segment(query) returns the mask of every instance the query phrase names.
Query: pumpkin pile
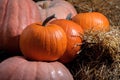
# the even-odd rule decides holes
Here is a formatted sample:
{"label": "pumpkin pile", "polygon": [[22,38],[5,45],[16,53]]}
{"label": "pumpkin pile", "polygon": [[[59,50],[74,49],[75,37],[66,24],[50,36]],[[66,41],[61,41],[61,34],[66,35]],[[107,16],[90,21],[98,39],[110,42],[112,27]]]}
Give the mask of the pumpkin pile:
{"label": "pumpkin pile", "polygon": [[[98,12],[81,13],[77,13],[75,8],[69,3],[67,1],[61,0],[52,0],[40,1],[36,3],[31,0],[1,0],[0,3],[0,35],[1,35],[0,40],[0,51],[4,51],[15,57],[11,57],[5,60],[0,63],[0,80],[73,80],[73,77],[69,70],[64,64],[70,63],[72,61],[80,54],[82,45],[84,41],[84,38],[85,32],[91,31],[96,32],[106,32],[110,31],[109,22],[107,18],[102,14]],[[19,54],[17,53],[21,53],[19,57]]]}
{"label": "pumpkin pile", "polygon": [[[63,11],[64,15],[60,15],[63,17],[59,17],[59,14],[54,12],[53,13],[49,12],[51,13],[45,17],[41,15],[41,12],[37,4],[31,0],[1,0],[0,3],[0,15],[1,13],[0,22],[0,35],[1,33],[0,42],[0,50],[7,52],[10,56],[14,56],[7,59],[6,59],[0,63],[0,80],[22,80],[20,79],[27,80],[73,80],[73,76],[72,75],[69,71],[62,63],[58,61],[63,54],[66,50],[68,42],[66,33],[62,27],[61,29],[61,26],[54,23],[49,23],[50,20],[58,19],[62,19],[64,20],[68,14],[66,12],[73,14],[71,15],[73,16],[77,14],[76,11],[73,6],[69,3],[65,1],[63,1],[57,0],[53,1],[51,5],[58,4],[58,10],[60,7],[62,11],[62,9],[59,4],[63,4],[64,6],[68,5],[69,7],[64,8],[65,10]],[[74,38],[76,35],[74,34],[78,34],[78,33],[76,29],[73,34]],[[21,53],[22,56],[18,56],[19,54],[17,53]],[[82,42],[81,38],[76,37],[81,41]],[[54,13],[54,15],[50,16],[50,15]],[[73,29],[71,28],[70,30],[74,30],[74,27]],[[69,31],[69,29],[67,34],[71,32]],[[43,20],[42,16],[43,17],[45,18]],[[80,26],[80,29],[83,32]],[[76,23],[77,27],[79,27],[78,25],[77,25]],[[67,28],[69,27],[64,26]],[[69,23],[70,22],[66,23],[69,24]],[[76,44],[76,43],[77,42],[73,43]]]}

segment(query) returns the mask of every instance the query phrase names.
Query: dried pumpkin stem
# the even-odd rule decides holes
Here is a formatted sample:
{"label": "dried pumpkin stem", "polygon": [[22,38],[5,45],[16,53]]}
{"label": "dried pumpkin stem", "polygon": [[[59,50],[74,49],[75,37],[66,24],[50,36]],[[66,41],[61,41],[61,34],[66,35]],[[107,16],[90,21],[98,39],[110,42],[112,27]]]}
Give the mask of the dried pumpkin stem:
{"label": "dried pumpkin stem", "polygon": [[42,8],[44,9],[48,8],[48,3],[46,2],[44,2]]}
{"label": "dried pumpkin stem", "polygon": [[71,20],[72,14],[73,13],[69,13],[66,18],[66,20]]}
{"label": "dried pumpkin stem", "polygon": [[55,14],[54,14],[50,16],[45,19],[42,25],[43,26],[45,26],[48,22],[54,18],[55,18]]}

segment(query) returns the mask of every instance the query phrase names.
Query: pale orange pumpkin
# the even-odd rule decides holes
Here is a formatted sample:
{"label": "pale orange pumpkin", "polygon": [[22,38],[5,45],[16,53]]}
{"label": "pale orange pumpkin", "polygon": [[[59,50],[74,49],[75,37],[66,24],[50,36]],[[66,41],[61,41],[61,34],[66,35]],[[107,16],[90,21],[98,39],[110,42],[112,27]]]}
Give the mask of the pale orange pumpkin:
{"label": "pale orange pumpkin", "polygon": [[108,20],[106,16],[105,17],[102,13],[96,12],[89,12],[85,13],[80,13],[76,15],[71,19],[82,27],[84,31],[90,31],[88,30],[97,31],[102,31],[106,32],[110,30],[109,20]]}
{"label": "pale orange pumpkin", "polygon": [[1,63],[0,64],[0,80],[73,80],[73,77],[69,70],[62,64],[61,63],[56,61],[57,62],[47,62],[33,61],[29,61],[24,58],[19,56],[14,56],[16,57],[12,57],[7,59]]}
{"label": "pale orange pumpkin", "polygon": [[47,0],[45,1],[38,1],[37,4],[39,7],[40,14],[41,18],[41,21],[43,21],[49,16],[53,14],[55,14],[55,17],[58,19],[65,19],[70,12],[72,15],[72,17],[76,15],[77,13],[76,9],[73,7],[73,5],[66,1],[62,0]]}
{"label": "pale orange pumpkin", "polygon": [[[54,24],[50,24],[46,25],[43,23],[42,25],[39,21],[39,23],[34,23],[30,25],[26,28],[23,31],[20,37],[20,48],[24,56],[32,60],[50,61],[53,61],[59,59],[64,53],[66,49],[67,43],[67,38],[65,33],[63,29],[59,26]],[[46,18],[45,22],[46,24],[46,20],[47,20]]]}
{"label": "pale orange pumpkin", "polygon": [[18,53],[19,51],[20,53],[19,44],[19,37],[24,28],[28,25],[34,22],[36,22],[40,20],[39,10],[36,4],[31,0],[0,0],[0,50],[2,50],[6,51],[12,55],[17,55]]}

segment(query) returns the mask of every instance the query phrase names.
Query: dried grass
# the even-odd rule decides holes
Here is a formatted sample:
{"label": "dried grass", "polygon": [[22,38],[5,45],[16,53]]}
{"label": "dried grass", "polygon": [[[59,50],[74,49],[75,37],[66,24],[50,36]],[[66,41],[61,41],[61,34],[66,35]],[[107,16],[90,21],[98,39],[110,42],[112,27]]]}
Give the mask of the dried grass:
{"label": "dried grass", "polygon": [[66,65],[70,70],[73,75],[75,80],[116,80],[120,79],[120,37],[120,33],[118,29],[114,29],[113,26],[110,32],[95,32],[89,31],[85,33],[81,50],[79,54],[75,60],[74,60],[70,63],[66,64]]}
{"label": "dried grass", "polygon": [[69,2],[73,4],[76,9],[78,13],[94,11],[100,12],[107,16],[110,22],[111,28],[110,32],[105,33],[101,32],[94,32],[94,33],[90,31],[86,32],[84,36],[84,42],[82,45],[81,51],[80,52],[76,59],[75,59],[71,62],[67,64],[66,65],[73,75],[74,79],[77,80],[119,80],[120,78],[120,1],[118,0],[66,0]]}

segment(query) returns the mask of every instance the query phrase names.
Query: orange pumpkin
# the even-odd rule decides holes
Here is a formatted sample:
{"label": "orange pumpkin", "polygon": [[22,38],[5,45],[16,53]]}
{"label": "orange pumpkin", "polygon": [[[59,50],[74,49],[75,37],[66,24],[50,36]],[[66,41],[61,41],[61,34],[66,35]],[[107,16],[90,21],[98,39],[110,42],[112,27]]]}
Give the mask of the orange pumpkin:
{"label": "orange pumpkin", "polygon": [[68,42],[67,40],[67,48],[64,54],[59,60],[63,63],[67,63],[71,61],[75,58],[78,53],[79,49],[80,51],[80,46],[76,46],[80,43],[81,45],[82,41],[82,38],[79,36],[82,36],[84,33],[82,28],[81,27],[81,26],[70,20],[60,19],[55,19],[57,20],[53,20],[53,21],[49,23],[53,24],[57,24],[59,26],[65,31],[67,38]]}
{"label": "orange pumpkin", "polygon": [[96,12],[91,12],[87,13],[80,13],[73,17],[72,20],[78,24],[82,27],[84,31],[92,30],[93,31],[105,31],[105,32],[110,30],[109,23],[109,22],[106,16],[105,17],[102,13]]}
{"label": "orange pumpkin", "polygon": [[[36,60],[49,61],[53,61],[58,59],[62,56],[66,49],[67,44],[67,40],[66,35],[63,29],[57,25],[53,24],[44,25],[46,24],[43,23],[42,25],[39,21],[39,23],[34,23],[30,25],[26,28],[23,31],[20,37],[20,48],[23,54],[23,55],[32,60]],[[46,20],[45,21],[46,23]]]}

